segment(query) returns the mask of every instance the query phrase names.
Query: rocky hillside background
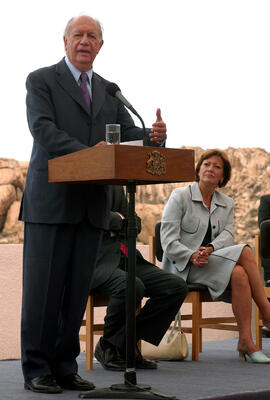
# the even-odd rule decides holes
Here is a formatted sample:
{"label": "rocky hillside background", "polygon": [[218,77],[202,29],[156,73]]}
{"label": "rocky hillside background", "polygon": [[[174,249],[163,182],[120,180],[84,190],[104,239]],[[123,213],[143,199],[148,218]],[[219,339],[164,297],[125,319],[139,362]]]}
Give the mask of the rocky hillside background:
{"label": "rocky hillside background", "polygon": [[28,163],[26,162],[19,162],[13,159],[0,158],[0,243],[23,243],[23,223],[18,220],[19,210],[25,183],[25,179]]}
{"label": "rocky hillside background", "polygon": [[[258,231],[257,215],[260,197],[265,194],[270,193],[270,154],[263,149],[257,148],[228,148],[226,151],[233,167],[232,178],[225,188],[219,190],[234,198],[235,204],[235,238],[236,242],[245,242],[253,245],[254,240],[254,236]],[[13,159],[0,158],[0,243],[23,243],[23,223],[18,221],[18,216],[20,203],[25,182],[25,179],[28,162],[20,162]],[[173,188],[186,185],[188,183],[178,184],[166,184],[142,186],[137,186],[136,201],[136,211],[142,219],[143,229],[138,239],[143,243],[147,243],[149,235],[153,235],[155,223],[161,219],[162,211],[165,204]],[[195,159],[196,161],[204,150],[200,148],[193,148],[195,151]]]}

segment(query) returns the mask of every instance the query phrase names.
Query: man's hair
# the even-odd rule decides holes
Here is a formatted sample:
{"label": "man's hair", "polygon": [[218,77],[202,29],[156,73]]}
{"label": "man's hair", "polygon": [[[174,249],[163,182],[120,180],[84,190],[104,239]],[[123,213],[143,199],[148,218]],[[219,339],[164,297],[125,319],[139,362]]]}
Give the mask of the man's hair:
{"label": "man's hair", "polygon": [[219,183],[218,187],[223,187],[227,184],[230,179],[231,175],[231,164],[225,152],[221,150],[217,149],[211,149],[204,152],[199,159],[197,163],[195,171],[196,175],[196,180],[198,183],[199,179],[199,174],[200,168],[204,160],[206,160],[212,157],[213,156],[219,156],[221,159],[223,163],[223,170],[224,176],[223,181]]}
{"label": "man's hair", "polygon": [[[103,28],[99,20],[90,16],[86,15],[79,15],[82,16],[88,17],[90,18],[96,22],[97,24],[98,29],[100,38],[101,41],[103,38]],[[67,39],[69,35],[70,26],[74,19],[79,17],[79,16],[77,17],[73,17],[68,21],[64,31],[64,37]]]}

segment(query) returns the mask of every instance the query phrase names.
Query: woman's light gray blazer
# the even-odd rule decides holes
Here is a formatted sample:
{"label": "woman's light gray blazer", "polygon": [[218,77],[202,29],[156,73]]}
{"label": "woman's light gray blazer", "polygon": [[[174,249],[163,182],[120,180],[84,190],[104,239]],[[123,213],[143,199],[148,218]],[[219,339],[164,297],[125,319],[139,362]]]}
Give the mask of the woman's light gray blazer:
{"label": "woman's light gray blazer", "polygon": [[215,191],[212,198],[210,210],[204,205],[201,193],[197,181],[191,185],[173,190],[163,212],[161,227],[161,242],[164,252],[163,257],[162,268],[173,273],[177,273],[184,270],[188,263],[191,256],[201,245],[207,231],[210,217],[211,229],[212,235],[210,244],[217,250],[234,244],[233,231],[234,201],[231,198],[221,192]]}

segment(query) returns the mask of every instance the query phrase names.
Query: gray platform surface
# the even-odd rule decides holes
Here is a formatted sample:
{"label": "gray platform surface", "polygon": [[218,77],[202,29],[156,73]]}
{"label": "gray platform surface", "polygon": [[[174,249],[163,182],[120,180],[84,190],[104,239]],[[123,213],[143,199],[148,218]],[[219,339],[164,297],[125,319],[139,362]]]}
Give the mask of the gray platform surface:
{"label": "gray platform surface", "polygon": [[[255,397],[248,395],[248,399],[270,398],[270,364],[261,365],[249,363],[238,357],[236,350],[237,340],[225,340],[227,341],[207,342],[203,343],[203,350],[197,363],[190,360],[170,362],[160,361],[157,370],[137,370],[137,380],[139,384],[148,384],[153,388],[182,400],[188,400],[203,399],[218,396],[240,394],[234,398],[243,398],[239,395],[248,392],[253,392]],[[20,361],[15,359],[7,361],[0,361],[0,400],[31,400],[78,399],[79,392],[65,391],[58,395],[40,394],[24,390]],[[92,371],[85,371],[85,354],[83,353],[78,357],[79,374],[83,377],[94,382],[97,387],[108,387],[116,383],[124,383],[124,377],[123,372],[117,372],[105,371],[96,361]],[[266,354],[270,356],[270,339],[264,338],[263,347]],[[269,397],[264,394],[269,390]],[[260,390],[262,395],[260,398]]]}

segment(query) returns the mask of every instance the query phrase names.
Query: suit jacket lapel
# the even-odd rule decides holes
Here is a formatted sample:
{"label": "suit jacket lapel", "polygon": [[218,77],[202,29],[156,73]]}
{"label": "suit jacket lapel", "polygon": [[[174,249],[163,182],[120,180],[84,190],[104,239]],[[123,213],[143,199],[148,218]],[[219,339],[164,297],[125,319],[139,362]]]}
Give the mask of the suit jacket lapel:
{"label": "suit jacket lapel", "polygon": [[63,57],[63,59],[56,65],[56,72],[57,76],[56,78],[59,83],[68,94],[69,94],[89,115],[90,111],[88,108],[84,98],[81,90],[74,78],[72,74],[66,64]]}
{"label": "suit jacket lapel", "polygon": [[99,76],[95,73],[93,73],[92,82],[92,116],[93,120],[96,117],[100,110],[105,100],[105,93],[106,95],[104,83],[101,80]]}

